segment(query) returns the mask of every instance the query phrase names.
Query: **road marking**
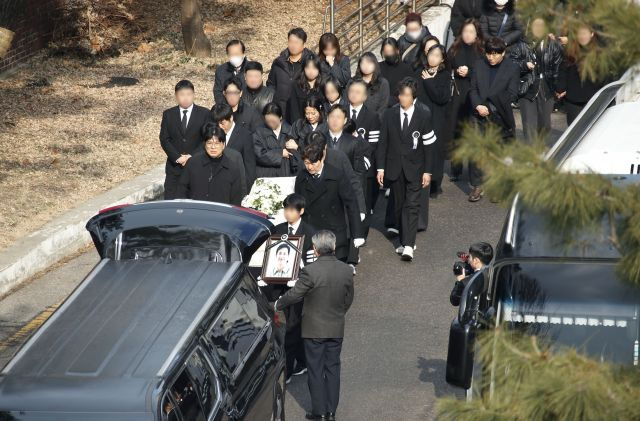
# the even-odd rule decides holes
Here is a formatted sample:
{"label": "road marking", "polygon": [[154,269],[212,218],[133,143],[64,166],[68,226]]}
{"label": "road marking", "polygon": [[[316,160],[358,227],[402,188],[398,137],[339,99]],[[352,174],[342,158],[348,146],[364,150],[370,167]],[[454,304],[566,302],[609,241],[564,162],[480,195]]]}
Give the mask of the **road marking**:
{"label": "road marking", "polygon": [[37,329],[48,320],[48,319],[58,308],[62,302],[58,303],[48,307],[22,327],[10,337],[5,340],[0,341],[0,353],[3,352],[9,348],[24,343],[31,335]]}

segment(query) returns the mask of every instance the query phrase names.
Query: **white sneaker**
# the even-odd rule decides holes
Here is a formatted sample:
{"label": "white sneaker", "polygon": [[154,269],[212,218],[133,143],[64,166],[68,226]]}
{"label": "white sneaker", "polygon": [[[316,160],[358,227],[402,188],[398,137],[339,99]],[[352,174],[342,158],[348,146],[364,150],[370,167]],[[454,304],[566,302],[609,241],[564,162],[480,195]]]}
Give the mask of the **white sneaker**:
{"label": "white sneaker", "polygon": [[404,250],[404,246],[400,246],[396,248],[395,251],[397,254],[402,255]]}
{"label": "white sneaker", "polygon": [[401,257],[403,261],[412,261],[413,257],[413,253],[414,251],[413,247],[411,247],[405,246],[403,250],[402,255]]}

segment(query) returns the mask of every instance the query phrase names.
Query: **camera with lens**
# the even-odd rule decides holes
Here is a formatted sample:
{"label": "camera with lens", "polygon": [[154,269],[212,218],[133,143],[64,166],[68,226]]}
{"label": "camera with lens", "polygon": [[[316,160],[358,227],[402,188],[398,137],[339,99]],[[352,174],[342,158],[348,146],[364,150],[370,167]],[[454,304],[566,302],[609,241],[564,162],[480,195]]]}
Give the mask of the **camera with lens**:
{"label": "camera with lens", "polygon": [[468,253],[459,251],[456,256],[461,260],[455,262],[453,266],[453,272],[455,276],[464,275],[462,274],[468,275],[474,272],[474,271],[469,262],[469,257],[470,257]]}

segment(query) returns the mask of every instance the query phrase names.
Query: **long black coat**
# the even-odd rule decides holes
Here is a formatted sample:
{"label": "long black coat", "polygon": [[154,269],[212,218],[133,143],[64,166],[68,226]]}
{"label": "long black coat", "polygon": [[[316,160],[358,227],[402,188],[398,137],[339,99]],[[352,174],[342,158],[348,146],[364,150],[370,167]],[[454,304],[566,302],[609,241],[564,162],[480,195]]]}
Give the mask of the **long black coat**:
{"label": "long black coat", "polygon": [[233,113],[234,121],[236,124],[246,129],[252,133],[256,131],[259,127],[264,127],[264,122],[260,113],[251,105],[245,101],[241,101],[238,106],[238,109]]}
{"label": "long black coat", "polygon": [[183,154],[193,154],[202,149],[202,140],[201,129],[205,123],[212,121],[209,111],[205,108],[194,104],[190,118],[188,123],[186,133],[182,130],[180,110],[178,106],[171,107],[163,112],[161,127],[159,138],[161,146],[167,155],[166,168],[166,172],[178,175],[182,172],[183,167],[175,161]]}
{"label": "long black coat", "polygon": [[298,144],[298,151],[302,151],[306,145],[305,142],[306,136],[310,133],[315,131],[318,132],[325,132],[328,130],[325,122],[319,122],[314,130],[311,125],[305,118],[301,118],[296,120],[292,126],[291,133],[292,137]]}
{"label": "long black coat", "polygon": [[338,260],[333,255],[320,256],[314,264],[304,268],[301,272],[295,287],[290,290],[277,301],[277,309],[281,310],[290,305],[304,300],[302,322],[302,338],[340,338],[344,337],[345,316],[353,301],[354,294],[353,279],[353,270],[346,264]]}
{"label": "long black coat", "polygon": [[367,97],[365,104],[370,110],[376,113],[381,117],[384,113],[387,108],[389,103],[390,93],[390,88],[389,83],[384,77],[380,76],[379,81],[379,85],[376,89],[369,85],[367,92]]}
{"label": "long black coat", "polygon": [[366,173],[367,168],[365,164],[365,156],[369,161],[367,143],[362,138],[353,136],[351,133],[342,132],[341,136],[338,139],[337,145],[334,144],[332,136],[327,128],[324,134],[327,139],[327,148],[342,151],[348,158],[352,167],[359,177],[363,177]]}
{"label": "long black coat", "polygon": [[247,60],[246,56],[238,71],[230,62],[226,62],[216,68],[215,75],[215,79],[213,89],[214,102],[217,104],[224,103],[223,86],[226,81],[232,77],[236,76],[242,85],[240,88],[244,88],[245,82],[244,74],[245,70],[245,66],[248,60]]}
{"label": "long black coat", "polygon": [[258,128],[253,135],[253,141],[256,160],[256,175],[258,178],[263,177],[281,177],[292,176],[296,174],[299,163],[298,153],[290,158],[283,158],[283,149],[285,149],[286,141],[292,137],[291,128],[286,122],[282,122],[280,134],[277,139],[275,133],[270,129],[266,127]]}
{"label": "long black coat", "polygon": [[319,79],[316,83],[316,88],[305,91],[298,82],[294,84],[287,105],[287,111],[285,114],[285,119],[288,123],[292,124],[299,119],[305,117],[305,107],[304,105],[307,99],[311,96],[323,97],[318,87],[319,83]]}
{"label": "long black coat", "polygon": [[428,107],[431,112],[434,132],[439,140],[434,146],[435,151],[433,167],[432,178],[439,183],[443,177],[445,154],[445,137],[448,105],[451,99],[451,71],[444,69],[435,74],[434,78],[424,79],[419,75],[417,75],[419,82],[418,100]]}
{"label": "long black coat", "polygon": [[316,56],[312,51],[305,48],[302,54],[302,59],[298,62],[292,64],[289,60],[290,55],[288,49],[284,49],[278,57],[273,62],[269,74],[267,82],[267,86],[271,86],[275,91],[273,102],[277,103],[282,109],[283,115],[287,116],[287,103],[296,80],[302,69],[302,62],[306,59]]}
{"label": "long black coat", "polygon": [[389,107],[397,103],[398,103],[397,90],[397,86],[400,81],[406,77],[414,77],[412,66],[403,61],[399,60],[397,64],[390,64],[385,61],[380,62],[381,75],[388,81],[390,92],[388,103],[387,103]]}
{"label": "long black coat", "polygon": [[[492,84],[490,81],[490,66],[485,58],[478,60],[474,66],[469,94],[470,102],[474,115],[478,115],[475,109],[478,105],[484,105],[488,107],[492,113],[497,113],[504,124],[503,128],[512,131],[515,129],[515,121],[511,107],[511,103],[515,102],[518,97],[519,75],[519,70],[516,64],[506,56],[500,64]],[[490,116],[491,121],[501,124]]]}
{"label": "long black coat", "polygon": [[305,170],[301,171],[296,178],[295,192],[304,196],[306,200],[306,207],[303,219],[319,230],[326,229],[332,231],[336,236],[336,257],[343,259],[347,257],[349,250],[349,238],[347,234],[351,228],[352,238],[362,238],[363,235],[358,206],[355,196],[348,179],[342,171],[325,162],[320,179],[316,179]]}
{"label": "long black coat", "polygon": [[334,66],[330,66],[328,62],[324,61],[321,62],[321,72],[323,79],[331,75],[335,77],[340,83],[342,87],[346,87],[351,78],[350,60],[348,56],[341,56],[339,62],[334,62]]}
{"label": "long black coat", "polygon": [[451,19],[450,26],[453,32],[454,36],[458,36],[464,21],[470,18],[480,19],[484,11],[484,0],[455,0],[451,12]]}
{"label": "long black coat", "polygon": [[187,198],[191,199],[217,202],[235,205],[240,205],[244,194],[243,178],[240,174],[244,169],[223,153],[220,164],[214,172],[212,162],[214,161],[204,152],[200,152],[188,160],[180,177],[177,193],[177,198]]}
{"label": "long black coat", "polygon": [[234,127],[230,137],[226,140],[226,147],[235,150],[241,154],[245,171],[247,192],[251,190],[251,187],[256,178],[256,161],[252,134],[246,129],[236,124]]}
{"label": "long black coat", "polygon": [[[360,213],[366,213],[366,204],[363,187],[360,176],[354,171],[351,163],[348,157],[341,150],[327,148],[325,156],[325,163],[341,170],[350,184],[352,189],[354,192]],[[299,172],[306,172],[304,165],[300,165]]]}
{"label": "long black coat", "polygon": [[417,101],[408,129],[403,136],[401,128],[401,108],[399,104],[393,106],[386,111],[382,120],[381,136],[377,150],[376,164],[378,170],[385,170],[385,178],[391,181],[397,180],[403,172],[408,181],[413,182],[421,180],[423,173],[433,173],[435,149],[434,145],[437,139],[433,130],[431,112]]}

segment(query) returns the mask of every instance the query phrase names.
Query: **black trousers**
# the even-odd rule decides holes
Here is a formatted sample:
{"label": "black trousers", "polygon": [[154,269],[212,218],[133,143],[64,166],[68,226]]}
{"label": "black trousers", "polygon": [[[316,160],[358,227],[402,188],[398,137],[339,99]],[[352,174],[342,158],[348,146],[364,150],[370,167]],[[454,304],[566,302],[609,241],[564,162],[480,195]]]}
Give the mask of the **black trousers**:
{"label": "black trousers", "polygon": [[[420,198],[420,205],[417,231],[427,231],[429,220],[429,194],[430,190],[428,189],[421,189]],[[395,206],[395,196],[392,188],[390,192],[386,208],[385,219],[385,227],[399,229],[401,221],[396,215]]]}
{"label": "black trousers", "polygon": [[[285,312],[287,323],[287,330],[285,336],[286,369],[287,377],[292,375],[293,373],[297,362],[297,368],[300,369],[306,366],[306,360],[303,340],[301,336],[301,322],[303,302],[300,302],[288,307]],[[293,326],[289,326],[290,319],[295,325]]]}
{"label": "black trousers", "polygon": [[305,353],[308,371],[308,382],[311,398],[312,407],[311,412],[317,415],[322,415],[328,412],[336,413],[339,400],[340,388],[340,356],[343,338],[324,339],[308,338],[304,338],[304,343]]}
{"label": "black trousers", "polygon": [[[403,171],[399,176],[397,180],[392,181],[392,189],[394,200],[395,217],[396,221],[400,221],[400,244],[403,246],[414,246],[418,229],[422,190],[421,181],[421,177],[415,181],[408,181]],[[428,207],[428,194],[426,194],[427,202]]]}
{"label": "black trousers", "polygon": [[574,120],[575,120],[582,110],[586,104],[578,104],[572,103],[566,100],[565,99],[564,105],[566,113],[567,125],[571,125]]}
{"label": "black trousers", "polygon": [[164,200],[172,200],[177,198],[177,192],[180,175],[177,175],[172,172],[166,171],[164,186]]}

